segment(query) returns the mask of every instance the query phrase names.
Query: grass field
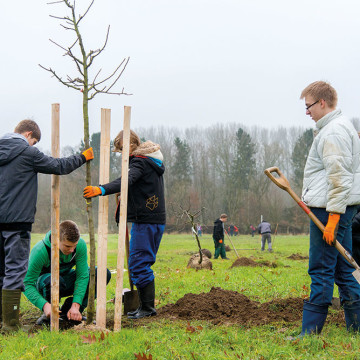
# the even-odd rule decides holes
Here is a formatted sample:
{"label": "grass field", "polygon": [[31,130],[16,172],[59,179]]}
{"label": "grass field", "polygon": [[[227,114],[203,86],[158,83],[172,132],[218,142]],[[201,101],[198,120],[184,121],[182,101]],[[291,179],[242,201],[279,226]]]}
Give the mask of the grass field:
{"label": "grass field", "polygon": [[[301,341],[288,341],[286,337],[297,335],[300,331],[300,322],[290,324],[278,323],[257,327],[252,327],[217,325],[204,321],[173,321],[152,319],[139,326],[124,320],[125,327],[118,333],[111,332],[102,339],[100,332],[82,332],[71,330],[55,333],[43,330],[31,335],[19,332],[15,335],[2,336],[0,342],[0,359],[136,359],[135,354],[146,354],[141,359],[172,359],[349,359],[360,359],[360,336],[347,333],[345,327],[326,324],[322,334],[318,336],[306,337]],[[308,238],[304,236],[276,236],[273,253],[260,252],[260,237],[240,236],[232,238],[236,248],[249,250],[238,250],[240,256],[251,257],[256,261],[267,260],[276,263],[277,267],[255,268],[245,267],[229,268],[237,256],[234,251],[229,252],[230,261],[220,260],[213,260],[213,271],[205,270],[198,271],[186,268],[189,257],[198,249],[192,235],[164,235],[156,263],[153,267],[156,274],[156,297],[159,307],[169,303],[173,303],[188,293],[209,292],[212,286],[240,292],[252,300],[266,302],[276,298],[303,297],[309,293],[310,278],[307,274],[307,260],[295,261],[286,258],[295,253],[308,255]],[[116,269],[117,242],[116,235],[110,235],[108,247],[108,267],[112,270]],[[21,311],[26,318],[35,318],[42,314],[23,298]],[[209,234],[201,237],[202,247],[213,251],[213,242]],[[107,299],[113,298],[115,293],[115,275],[107,287]],[[113,303],[108,303],[108,318],[113,316],[114,307]],[[43,235],[33,234],[33,244],[41,239]],[[189,325],[195,328],[194,332],[187,331]],[[96,336],[88,341],[89,334]],[[126,276],[124,287],[128,287]]]}

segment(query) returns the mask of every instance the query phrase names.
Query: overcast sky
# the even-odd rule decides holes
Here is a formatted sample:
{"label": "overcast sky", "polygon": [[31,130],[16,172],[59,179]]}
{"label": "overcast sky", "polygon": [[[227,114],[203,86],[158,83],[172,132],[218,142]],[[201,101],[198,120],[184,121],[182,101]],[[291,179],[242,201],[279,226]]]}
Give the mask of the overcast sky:
{"label": "overcast sky", "polygon": [[[315,80],[328,80],[338,91],[340,108],[350,117],[360,117],[360,0],[318,0],[314,1],[268,0],[96,0],[91,11],[83,21],[81,29],[87,50],[100,48],[105,37],[107,25],[111,25],[108,46],[93,67],[92,75],[101,67],[104,73],[110,73],[124,57],[130,56],[130,62],[116,89],[124,89],[133,96],[98,95],[90,104],[90,133],[100,131],[100,108],[112,108],[112,138],[122,128],[124,105],[132,106],[132,127],[171,126],[182,128],[196,125],[205,127],[213,124],[235,122],[266,127],[289,126],[313,126],[312,120],[305,115],[304,103],[298,99],[302,89]],[[50,150],[51,125],[51,103],[60,103],[61,147],[78,144],[83,135],[81,94],[60,84],[38,65],[50,66],[63,76],[67,74],[77,77],[74,66],[58,47],[50,43],[49,38],[66,47],[72,43],[71,34],[60,27],[58,20],[49,17],[50,14],[61,16],[67,13],[63,4],[49,5],[43,0],[2,1],[0,14],[1,46],[1,133],[13,131],[16,124],[24,118],[32,118],[41,126],[43,136],[39,147]],[[82,12],[88,1],[78,0],[78,11]]]}

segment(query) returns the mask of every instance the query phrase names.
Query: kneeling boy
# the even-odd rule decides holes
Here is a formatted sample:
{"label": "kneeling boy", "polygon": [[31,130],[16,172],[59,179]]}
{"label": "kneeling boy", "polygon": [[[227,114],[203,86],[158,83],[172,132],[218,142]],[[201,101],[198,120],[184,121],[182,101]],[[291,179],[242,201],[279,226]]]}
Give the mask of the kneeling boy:
{"label": "kneeling boy", "polygon": [[[89,269],[87,261],[87,247],[85,242],[80,236],[80,232],[75,222],[67,220],[60,223],[60,257],[59,298],[68,297],[65,301],[61,308],[61,317],[76,321],[83,321],[82,311],[86,308],[88,300]],[[51,311],[51,233],[50,230],[43,240],[38,242],[34,247],[30,254],[28,270],[24,281],[25,289],[25,295],[31,303],[45,313],[35,322],[39,325],[49,323]],[[110,281],[111,275],[109,270],[107,270],[107,283]]]}

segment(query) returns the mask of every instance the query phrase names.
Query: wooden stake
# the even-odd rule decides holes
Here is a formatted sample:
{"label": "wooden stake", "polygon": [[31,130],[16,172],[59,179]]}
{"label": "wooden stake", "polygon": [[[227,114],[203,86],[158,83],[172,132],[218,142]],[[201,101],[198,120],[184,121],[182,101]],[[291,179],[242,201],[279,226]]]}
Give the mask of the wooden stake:
{"label": "wooden stake", "polygon": [[[96,319],[96,323],[98,327],[106,328],[106,289],[107,267],[107,247],[108,225],[108,196],[99,197],[98,224],[98,254],[97,277],[97,296]],[[111,109],[101,109],[101,128],[100,153],[99,180],[100,184],[105,184],[109,182],[110,154],[110,133],[111,113]]]}
{"label": "wooden stake", "polygon": [[[59,331],[59,233],[60,211],[60,177],[57,175],[52,175],[51,180],[51,331]],[[59,127],[59,118],[60,104],[52,104],[52,157],[59,158],[60,154]]]}
{"label": "wooden stake", "polygon": [[121,330],[122,300],[123,284],[124,266],[125,244],[127,217],[128,187],[128,169],[129,163],[130,141],[130,129],[131,107],[125,106],[124,110],[123,144],[122,157],[121,186],[121,200],[120,204],[119,227],[118,247],[117,268],[115,302],[114,331]]}

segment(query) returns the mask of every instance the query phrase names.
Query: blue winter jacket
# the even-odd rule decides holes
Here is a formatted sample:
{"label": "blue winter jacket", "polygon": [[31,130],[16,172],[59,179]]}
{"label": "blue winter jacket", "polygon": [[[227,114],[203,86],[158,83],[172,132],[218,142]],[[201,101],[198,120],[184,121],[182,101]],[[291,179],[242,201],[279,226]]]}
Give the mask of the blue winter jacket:
{"label": "blue winter jacket", "polygon": [[30,146],[25,137],[16,133],[11,133],[3,136],[0,140],[0,230],[20,230],[18,229],[30,230],[35,217],[38,185],[37,174],[40,173],[61,175],[68,174],[82,165],[86,162],[84,155],[75,155],[64,158],[53,158],[46,155],[33,146]]}

